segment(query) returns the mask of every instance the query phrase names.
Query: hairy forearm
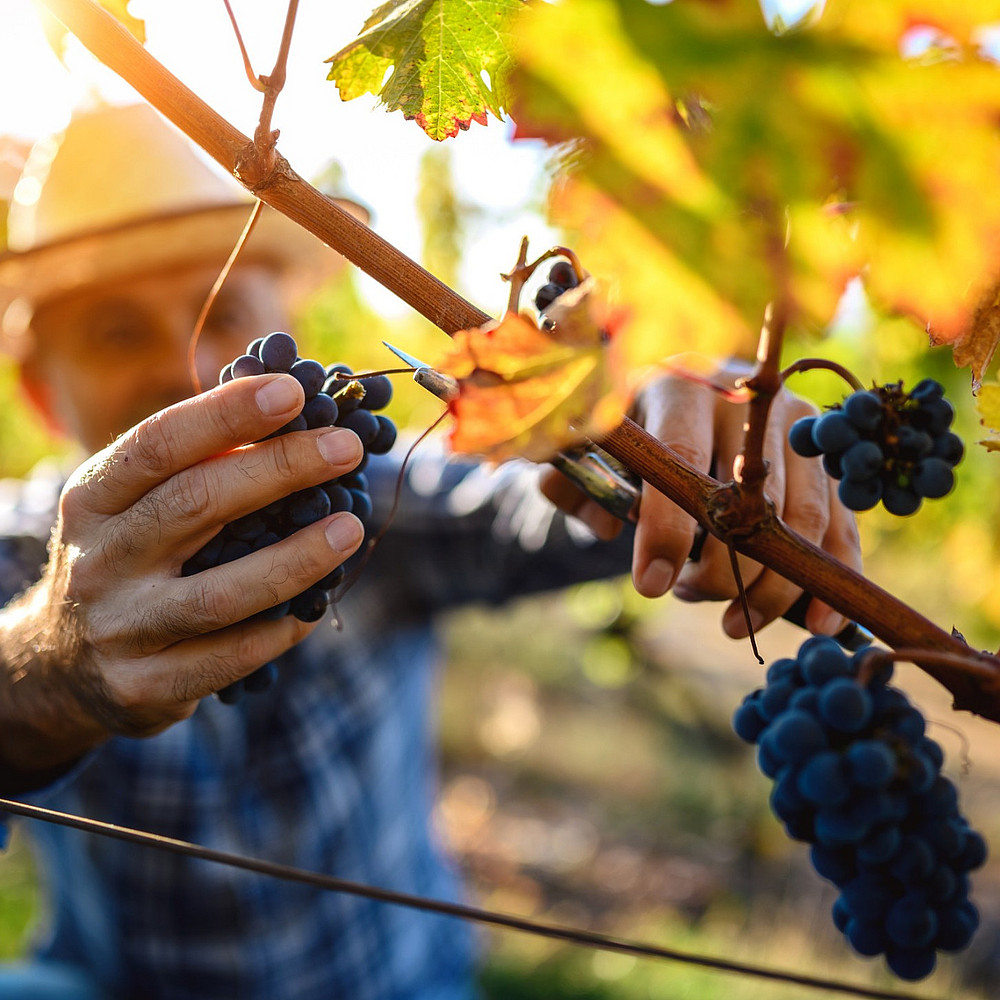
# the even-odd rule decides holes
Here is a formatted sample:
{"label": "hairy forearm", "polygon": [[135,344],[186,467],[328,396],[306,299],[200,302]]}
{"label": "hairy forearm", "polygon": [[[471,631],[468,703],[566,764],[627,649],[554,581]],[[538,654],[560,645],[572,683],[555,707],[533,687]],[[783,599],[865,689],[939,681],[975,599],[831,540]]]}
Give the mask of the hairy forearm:
{"label": "hairy forearm", "polygon": [[12,794],[42,787],[74,764],[85,752],[107,739],[107,731],[87,714],[68,681],[67,659],[79,654],[71,627],[61,609],[52,607],[44,580],[0,612],[0,793]]}

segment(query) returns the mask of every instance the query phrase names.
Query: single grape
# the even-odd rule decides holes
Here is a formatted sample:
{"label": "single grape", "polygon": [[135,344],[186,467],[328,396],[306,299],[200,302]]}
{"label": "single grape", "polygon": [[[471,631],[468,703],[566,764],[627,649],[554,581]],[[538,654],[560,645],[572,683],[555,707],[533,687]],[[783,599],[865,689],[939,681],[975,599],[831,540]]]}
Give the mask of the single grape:
{"label": "single grape", "polygon": [[929,457],[920,461],[915,467],[912,480],[912,486],[916,493],[923,497],[935,499],[945,496],[954,487],[954,475],[948,463],[943,458]]}
{"label": "single grape", "polygon": [[549,282],[540,287],[535,294],[534,299],[534,303],[538,312],[544,312],[565,290],[562,286]]}
{"label": "single grape", "polygon": [[322,390],[327,377],[324,367],[318,362],[310,359],[302,359],[293,363],[288,372],[302,385],[306,400],[310,400]]}
{"label": "single grape", "polygon": [[391,380],[386,375],[379,375],[358,379],[365,390],[365,394],[359,406],[367,410],[381,410],[392,400],[393,388]]}
{"label": "single grape", "polygon": [[864,431],[871,431],[876,429],[882,421],[883,413],[883,404],[881,398],[875,391],[856,391],[847,397],[843,404],[844,413],[853,425],[858,429]]}
{"label": "single grape", "polygon": [[823,453],[822,447],[817,446],[813,438],[813,428],[818,418],[814,416],[806,416],[795,421],[789,429],[789,443],[795,453],[805,457],[817,457]]}
{"label": "single grape", "polygon": [[825,453],[839,453],[844,451],[859,440],[858,431],[848,418],[840,411],[831,409],[818,418],[812,429],[812,433],[814,444]]}
{"label": "single grape", "polygon": [[240,378],[260,375],[265,373],[265,369],[263,364],[255,355],[247,354],[239,357],[231,363],[231,370],[233,378]]}
{"label": "single grape", "polygon": [[849,510],[860,511],[869,510],[877,504],[883,495],[883,485],[880,479],[871,478],[859,481],[845,478],[838,485],[837,492],[840,500]]}
{"label": "single grape", "polygon": [[274,332],[265,337],[259,348],[259,356],[267,372],[283,372],[287,373],[295,362],[298,355],[298,350],[295,340],[285,332]]}
{"label": "single grape", "polygon": [[841,463],[844,479],[859,482],[869,480],[877,474],[883,466],[885,461],[885,456],[881,448],[874,441],[858,441],[847,449],[841,457]]}
{"label": "single grape", "polygon": [[576,287],[578,284],[576,273],[572,266],[569,262],[560,260],[554,263],[549,271],[548,277],[548,281],[565,289]]}

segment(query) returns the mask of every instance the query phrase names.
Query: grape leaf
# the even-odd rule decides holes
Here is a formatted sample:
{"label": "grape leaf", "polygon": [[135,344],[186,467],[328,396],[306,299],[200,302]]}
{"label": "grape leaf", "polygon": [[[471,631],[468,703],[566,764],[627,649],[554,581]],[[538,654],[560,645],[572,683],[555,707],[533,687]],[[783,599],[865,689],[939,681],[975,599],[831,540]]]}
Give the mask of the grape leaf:
{"label": "grape leaf", "polygon": [[977,398],[977,407],[981,423],[990,433],[992,437],[980,442],[989,450],[996,451],[1000,450],[1000,382],[990,382],[982,385]]}
{"label": "grape leaf", "polygon": [[[574,139],[567,179],[554,190],[550,209],[590,271],[616,277],[617,293],[630,318],[622,356],[639,365],[694,345],[705,352],[749,352],[768,302],[781,300],[794,324],[819,332],[829,323],[847,281],[860,272],[877,305],[918,318],[943,343],[972,346],[963,339],[994,280],[1000,248],[1000,134],[1000,71],[978,51],[974,25],[996,19],[997,3],[935,0],[831,0],[821,16],[779,36],[768,29],[756,0],[678,0],[661,6],[638,0],[578,0],[573,4],[538,4],[520,18],[512,85],[517,134],[561,144]],[[921,58],[903,58],[900,48],[924,19],[944,40]]]}
{"label": "grape leaf", "polygon": [[477,455],[499,462],[519,455],[537,461],[548,459],[560,448],[609,430],[621,420],[627,397],[623,386],[613,385],[605,359],[614,341],[614,318],[602,315],[591,278],[564,294],[548,310],[555,323],[553,331],[541,330],[530,315],[508,312],[499,323],[458,332],[436,367],[459,381],[459,395],[448,404],[455,419],[449,445],[454,452]]}
{"label": "grape leaf", "polygon": [[407,119],[415,119],[431,139],[442,140],[470,127],[473,121],[486,125],[488,110],[499,118],[507,102],[506,78],[510,63],[511,22],[523,5],[523,0],[388,0],[371,14],[358,37],[327,60],[331,65],[327,78],[335,82],[344,101],[369,93],[377,95],[389,111],[401,110]]}

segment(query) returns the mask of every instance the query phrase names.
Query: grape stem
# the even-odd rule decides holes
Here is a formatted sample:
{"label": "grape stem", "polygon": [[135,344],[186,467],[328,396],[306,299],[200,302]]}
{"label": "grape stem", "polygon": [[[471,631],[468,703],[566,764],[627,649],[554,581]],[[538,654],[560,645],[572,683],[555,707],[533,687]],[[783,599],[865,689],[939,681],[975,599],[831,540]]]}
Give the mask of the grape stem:
{"label": "grape stem", "polygon": [[[702,527],[740,552],[765,565],[864,627],[890,646],[916,650],[913,661],[952,692],[955,706],[1000,723],[1000,658],[969,652],[968,646],[865,577],[784,526],[764,496],[760,479],[757,504],[743,504],[748,480],[766,470],[762,460],[763,426],[771,400],[752,401],[745,451],[752,467],[743,462],[743,483],[722,483],[696,470],[679,455],[627,418],[599,441],[607,451],[692,516]],[[394,293],[446,334],[479,327],[494,319],[455,292],[322,193],[302,180],[277,153],[272,171],[263,173],[248,166],[243,155],[252,142],[170,73],[109,13],[93,0],[40,0],[89,50],[265,202],[304,227]],[[746,385],[762,393],[777,393],[782,379],[774,346],[781,338],[790,298],[780,294],[778,314],[772,316],[766,361]],[[935,661],[928,653],[956,653],[958,660]],[[776,275],[782,273],[775,230]]]}
{"label": "grape stem", "polygon": [[545,261],[554,257],[566,257],[570,262],[578,283],[584,280],[586,274],[575,252],[568,247],[560,246],[551,247],[532,262],[527,263],[528,236],[523,236],[520,244],[518,258],[513,268],[499,277],[511,285],[506,312],[518,312],[520,308],[520,297],[523,287],[537,268]]}
{"label": "grape stem", "polygon": [[847,368],[831,360],[819,358],[804,358],[796,361],[784,369],[780,374],[783,382],[787,380],[792,374],[813,370],[827,370],[839,376],[850,385],[853,391],[863,391],[865,387],[857,377]]}

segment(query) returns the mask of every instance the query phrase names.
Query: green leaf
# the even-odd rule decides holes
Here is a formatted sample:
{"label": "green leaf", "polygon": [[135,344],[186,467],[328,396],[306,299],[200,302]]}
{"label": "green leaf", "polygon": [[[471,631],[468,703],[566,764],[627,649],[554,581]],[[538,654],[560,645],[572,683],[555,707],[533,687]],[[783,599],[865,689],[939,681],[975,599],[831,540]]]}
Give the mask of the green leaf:
{"label": "green leaf", "polygon": [[401,110],[406,118],[415,120],[433,140],[442,140],[469,128],[473,121],[486,125],[487,111],[499,118],[507,103],[506,77],[510,67],[511,23],[523,6],[523,0],[390,0],[371,13],[359,37],[326,61],[332,65],[327,78],[336,83],[342,99],[349,100],[368,92],[378,96],[389,111]]}

